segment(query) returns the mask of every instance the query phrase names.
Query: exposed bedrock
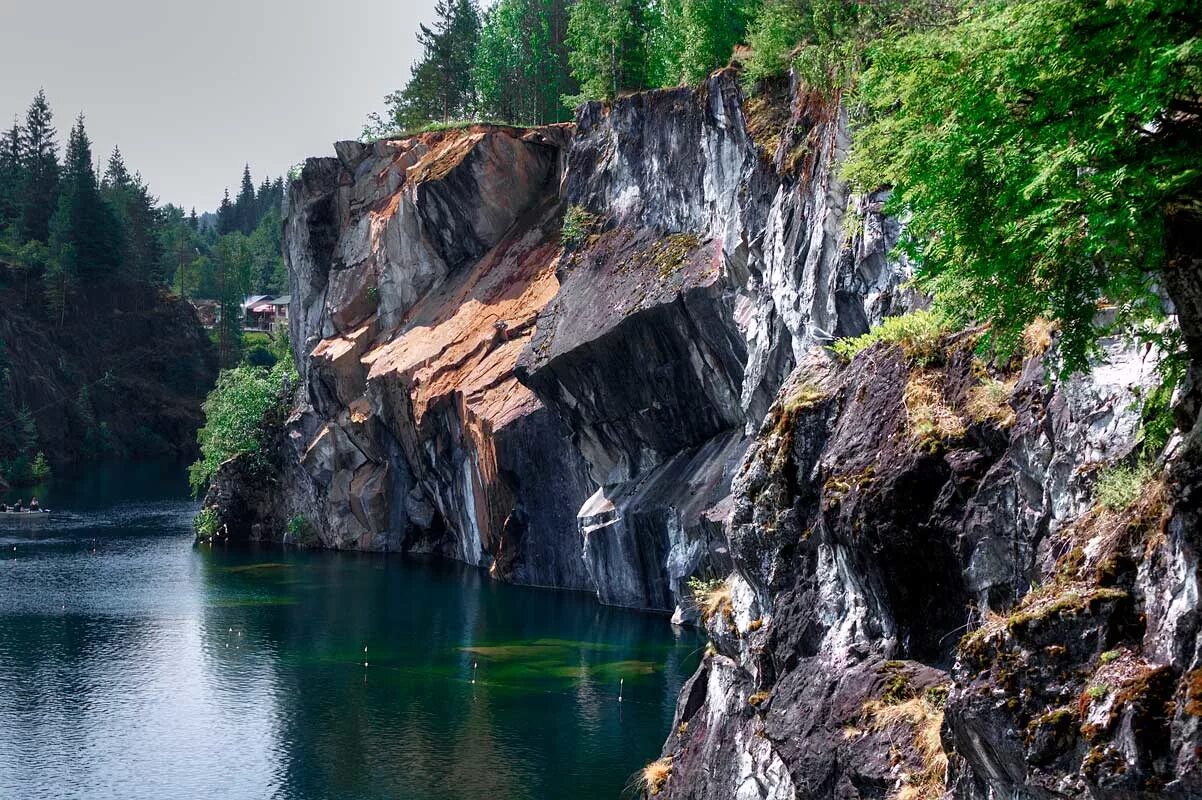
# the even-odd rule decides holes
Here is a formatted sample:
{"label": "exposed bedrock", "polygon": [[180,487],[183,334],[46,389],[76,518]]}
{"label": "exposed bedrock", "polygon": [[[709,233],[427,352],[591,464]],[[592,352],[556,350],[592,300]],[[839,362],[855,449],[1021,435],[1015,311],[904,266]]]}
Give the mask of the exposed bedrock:
{"label": "exposed bedrock", "polygon": [[[682,590],[689,577],[726,574],[732,562],[722,533],[734,468],[798,355],[815,342],[857,332],[912,303],[898,291],[908,269],[888,256],[900,226],[880,214],[882,196],[852,197],[836,175],[849,138],[841,107],[782,83],[751,99],[742,94],[734,72],[726,69],[698,87],[649,92],[581,108],[576,125],[523,130],[482,125],[372,144],[338,143],[335,157],[309,160],[288,193],[284,239],[294,298],[291,335],[302,377],[298,401],[280,436],[281,477],[260,487],[226,487],[215,496],[259,498],[242,506],[271,510],[269,519],[243,514],[239,535],[305,540],[328,547],[434,552],[481,566],[508,580],[597,591],[602,602],[695,615]],[[568,213],[583,233],[565,242],[560,229]]]}
{"label": "exposed bedrock", "polygon": [[651,92],[581,108],[568,162],[566,201],[590,226],[559,262],[560,291],[540,314],[536,332],[518,364],[518,375],[562,419],[597,488],[579,513],[585,560],[603,602],[693,613],[682,589],[689,576],[725,574],[730,562],[718,531],[727,510],[732,469],[799,353],[816,341],[866,331],[870,323],[904,308],[910,299],[898,295],[907,267],[888,258],[900,228],[880,214],[880,197],[850,197],[835,169],[847,146],[846,122],[840,107],[781,85],[752,101],[742,96],[732,71],[721,71],[698,88]]}
{"label": "exposed bedrock", "polygon": [[1200,681],[1197,631],[1198,437],[1176,444],[1164,479],[1150,478],[1137,502],[1113,509],[1095,502],[1099,474],[1131,456],[1140,438],[1140,398],[1157,383],[1155,352],[1117,340],[1106,342],[1104,359],[1091,373],[1049,383],[1038,355],[1009,372],[986,366],[973,356],[973,333],[946,338],[935,357],[909,357],[897,346],[877,345],[843,366],[819,351],[804,358],[785,385],[735,475],[725,532],[735,570],[724,586],[701,597],[712,645],[697,675],[682,693],[664,756],[672,771],[656,796],[688,798],[1010,798],[1198,796]]}

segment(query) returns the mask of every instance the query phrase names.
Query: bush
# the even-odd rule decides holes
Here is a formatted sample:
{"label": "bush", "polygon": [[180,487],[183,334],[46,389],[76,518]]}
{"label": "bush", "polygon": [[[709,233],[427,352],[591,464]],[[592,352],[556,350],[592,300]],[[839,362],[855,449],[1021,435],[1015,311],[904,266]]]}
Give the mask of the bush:
{"label": "bush", "polygon": [[1123,465],[1116,465],[1107,469],[1100,475],[1096,485],[1096,494],[1098,502],[1104,507],[1113,511],[1123,510],[1133,504],[1140,496],[1144,486],[1152,481],[1152,469],[1146,465],[1133,466]]}
{"label": "bush", "polygon": [[211,508],[202,508],[193,521],[193,526],[197,539],[202,540],[208,540],[213,538],[216,534],[219,528],[219,519],[216,511]]}
{"label": "bush", "polygon": [[937,312],[921,310],[900,316],[887,317],[876,328],[861,336],[839,340],[832,345],[832,350],[840,357],[848,361],[871,346],[880,342],[895,344],[902,347],[907,356],[925,364],[937,360],[940,340],[952,328],[949,319]]}
{"label": "bush", "polygon": [[39,451],[35,457],[31,469],[31,475],[35,483],[43,483],[51,478],[52,472],[50,465],[43,452]]}
{"label": "bush", "polygon": [[267,412],[283,402],[282,390],[291,365],[279,363],[269,370],[261,367],[242,366],[222,372],[215,387],[204,402],[205,424],[197,434],[202,457],[189,468],[189,481],[194,493],[199,496],[222,463],[238,455],[258,452],[263,442]]}
{"label": "bush", "polygon": [[316,534],[306,518],[301,514],[295,514],[286,522],[286,531],[291,536],[293,543],[300,545],[304,545],[312,543],[316,539]]}
{"label": "bush", "polygon": [[565,214],[561,231],[561,242],[566,249],[574,248],[584,241],[591,232],[597,221],[597,217],[579,205],[571,205]]}

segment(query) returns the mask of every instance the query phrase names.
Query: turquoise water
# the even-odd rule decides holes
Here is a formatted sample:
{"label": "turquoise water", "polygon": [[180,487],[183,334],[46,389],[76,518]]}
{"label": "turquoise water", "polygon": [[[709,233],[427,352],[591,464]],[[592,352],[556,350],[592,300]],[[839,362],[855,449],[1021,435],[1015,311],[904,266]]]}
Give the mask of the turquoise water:
{"label": "turquoise water", "polygon": [[82,482],[42,490],[47,505],[72,510],[71,516],[51,531],[0,531],[0,798],[404,798],[408,799],[619,798],[633,771],[655,757],[671,722],[675,692],[696,666],[701,643],[693,633],[674,631],[662,617],[602,608],[590,596],[498,585],[478,571],[453,564],[360,554],[229,550],[192,546],[186,486],[177,471],[147,467],[107,471]]}

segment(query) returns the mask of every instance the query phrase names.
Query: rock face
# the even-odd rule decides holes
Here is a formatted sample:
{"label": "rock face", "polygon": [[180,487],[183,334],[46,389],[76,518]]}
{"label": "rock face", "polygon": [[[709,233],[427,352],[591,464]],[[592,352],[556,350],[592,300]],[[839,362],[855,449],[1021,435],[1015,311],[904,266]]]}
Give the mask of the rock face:
{"label": "rock face", "polygon": [[[665,611],[704,625],[713,641],[698,672],[684,689],[651,795],[696,800],[815,798],[1112,798],[1201,796],[1202,651],[1197,616],[1202,452],[1197,375],[1177,394],[1178,435],[1155,468],[1137,476],[1136,500],[1098,491],[1120,465],[1148,457],[1142,408],[1156,382],[1156,353],[1116,339],[1092,373],[1054,381],[1043,366],[1052,335],[1032,335],[1027,357],[998,367],[976,356],[978,330],[877,344],[842,364],[820,347],[922,303],[903,290],[909,266],[889,256],[902,230],[881,212],[885,193],[855,197],[837,177],[850,137],[842,108],[795,85],[775,85],[748,99],[728,69],[698,87],[649,92],[580,108],[575,125],[523,130],[482,125],[372,144],[340,143],[333,158],[310,159],[286,199],[285,245],[293,292],[292,340],[301,377],[293,405],[272,419],[266,470],[238,458],[223,466],[207,498],[232,537],[330,547],[435,553],[482,567],[501,580],[594,591],[604,603]],[[1190,348],[1198,345],[1196,249],[1176,247],[1169,286]]]}
{"label": "rock face", "polygon": [[946,339],[933,355],[877,344],[844,367],[817,352],[795,369],[737,472],[726,533],[735,570],[706,623],[714,645],[680,699],[675,729],[664,748],[673,771],[656,796],[690,798],[897,797],[1187,797],[1199,792],[1197,674],[1197,438],[1179,445],[1163,479],[1151,479],[1134,504],[1110,509],[1094,503],[1099,475],[1139,446],[1141,397],[1156,384],[1156,354],[1113,340],[1096,370],[1053,386],[1036,356],[1010,374],[995,374],[973,357],[970,333]]}
{"label": "rock face", "polygon": [[[294,301],[291,334],[302,382],[295,412],[283,423],[274,454],[279,481],[258,481],[231,464],[215,484],[211,499],[234,537],[289,540],[288,523],[326,547],[434,552],[491,569],[496,577],[527,583],[595,590],[604,603],[692,614],[682,599],[686,578],[727,573],[732,566],[722,531],[733,469],[797,356],[815,341],[859,331],[910,301],[896,290],[908,270],[886,256],[900,230],[880,214],[880,197],[852,197],[835,176],[848,139],[842,109],[781,84],[768,96],[746,100],[732,71],[722,71],[696,89],[663,90],[581,108],[576,125],[525,130],[480,126],[373,144],[339,143],[334,158],[311,159],[288,191],[284,236]],[[562,237],[565,215],[575,232]]]}

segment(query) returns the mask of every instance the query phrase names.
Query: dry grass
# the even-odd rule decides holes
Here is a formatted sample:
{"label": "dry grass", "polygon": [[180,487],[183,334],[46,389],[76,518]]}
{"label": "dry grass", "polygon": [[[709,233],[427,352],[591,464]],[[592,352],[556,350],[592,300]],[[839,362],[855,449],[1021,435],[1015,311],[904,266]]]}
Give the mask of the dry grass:
{"label": "dry grass", "polygon": [[1030,323],[1022,334],[1023,350],[1028,359],[1043,355],[1052,345],[1056,327],[1052,321],[1042,318],[1038,318]]}
{"label": "dry grass", "polygon": [[656,796],[662,791],[671,774],[672,768],[671,756],[666,756],[650,763],[643,768],[636,776],[635,782],[639,789],[648,796]]}
{"label": "dry grass", "polygon": [[1015,381],[1003,381],[987,377],[983,382],[970,388],[966,409],[969,416],[974,420],[980,422],[993,422],[1002,427],[1010,427],[1015,421],[1015,413],[1009,402],[1015,386]]}
{"label": "dry grass", "polygon": [[903,397],[910,434],[914,440],[924,447],[943,441],[954,440],[964,436],[966,430],[964,421],[947,403],[943,395],[940,375],[926,370],[910,374]]}
{"label": "dry grass", "polygon": [[944,716],[943,708],[936,706],[923,695],[894,704],[886,704],[880,701],[872,701],[865,705],[864,710],[871,729],[879,732],[896,726],[906,726],[912,734],[912,745],[919,757],[922,766],[918,772],[911,772],[904,775],[904,783],[895,796],[895,800],[937,800],[942,797],[945,790],[948,759],[941,742],[940,732]]}
{"label": "dry grass", "polygon": [[716,615],[720,613],[728,620],[733,617],[732,593],[730,584],[727,580],[711,581],[703,581],[695,579],[689,581],[689,587],[692,593],[693,600],[701,615],[703,622],[707,622]]}

